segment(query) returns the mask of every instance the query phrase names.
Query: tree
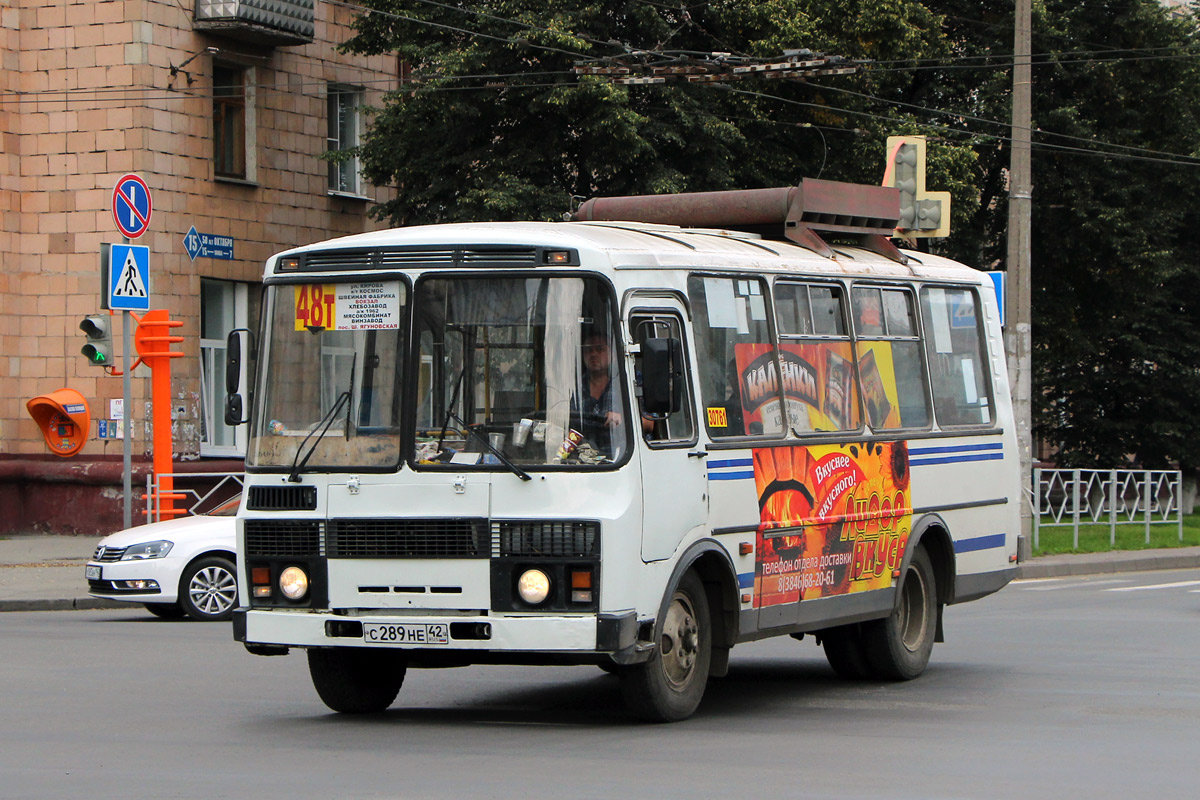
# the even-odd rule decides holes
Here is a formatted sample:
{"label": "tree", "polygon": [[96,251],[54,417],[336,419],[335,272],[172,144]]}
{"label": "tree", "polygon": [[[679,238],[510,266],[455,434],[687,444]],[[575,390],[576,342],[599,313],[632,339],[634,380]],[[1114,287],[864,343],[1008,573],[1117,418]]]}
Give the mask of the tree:
{"label": "tree", "polygon": [[[733,85],[733,91],[712,85],[620,86],[598,77],[577,77],[571,72],[576,63],[653,50],[663,60],[719,51],[769,58],[802,47],[833,54],[850,47],[849,56],[891,59],[947,53],[936,19],[920,4],[883,0],[867,4],[789,0],[732,0],[678,8],[635,0],[502,0],[488,4],[436,3],[426,0],[369,0],[374,11],[358,18],[357,34],[345,47],[361,53],[398,52],[418,80],[387,99],[360,149],[366,177],[378,185],[396,185],[397,196],[377,211],[397,223],[490,219],[553,219],[568,211],[572,197],[783,186],[808,176],[881,179],[883,139],[860,137],[860,129],[885,130],[878,114],[855,118],[830,104],[817,88],[795,83]],[[836,30],[821,27],[828,19],[838,19]],[[848,97],[850,108],[870,102]]]}
{"label": "tree", "polygon": [[[1200,189],[1200,161],[1185,157],[1200,154],[1200,66],[1196,61],[1197,27],[1194,18],[1173,18],[1155,1],[1117,3],[1104,15],[1065,3],[1043,19],[1037,41],[1060,50],[1108,51],[1097,55],[1049,57],[1035,72],[1035,117],[1038,127],[1079,138],[1037,137],[1042,143],[1071,149],[1034,148],[1034,376],[1046,405],[1035,412],[1035,430],[1062,449],[1063,465],[1112,467],[1125,464],[1127,455],[1144,467],[1200,467],[1200,420],[1194,407],[1200,389],[1200,265],[1192,252]],[[1131,148],[1105,158],[1072,149],[1091,139]]]}

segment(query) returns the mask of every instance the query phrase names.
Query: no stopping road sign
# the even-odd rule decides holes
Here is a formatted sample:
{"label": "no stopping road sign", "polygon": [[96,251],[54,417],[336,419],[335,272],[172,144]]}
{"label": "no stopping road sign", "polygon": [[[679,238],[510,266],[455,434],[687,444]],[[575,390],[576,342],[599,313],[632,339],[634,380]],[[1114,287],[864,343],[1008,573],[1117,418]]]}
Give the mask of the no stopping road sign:
{"label": "no stopping road sign", "polygon": [[152,211],[152,201],[147,184],[137,174],[126,174],[117,181],[112,194],[112,209],[114,220],[119,231],[125,236],[132,239],[139,237],[147,231]]}

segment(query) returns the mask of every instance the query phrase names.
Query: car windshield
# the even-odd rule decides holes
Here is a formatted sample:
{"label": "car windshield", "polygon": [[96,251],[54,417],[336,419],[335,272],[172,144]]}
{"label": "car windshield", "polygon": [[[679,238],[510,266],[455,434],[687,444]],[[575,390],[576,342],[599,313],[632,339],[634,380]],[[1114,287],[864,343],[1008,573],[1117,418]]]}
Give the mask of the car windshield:
{"label": "car windshield", "polygon": [[612,292],[600,279],[591,277],[477,277],[429,278],[418,284],[414,309],[418,355],[414,458],[419,465],[487,466],[499,470],[526,467],[598,468],[622,460],[628,448],[628,417],[622,385]]}
{"label": "car windshield", "polygon": [[400,386],[406,343],[404,335],[408,294],[406,285],[398,279],[321,284],[273,285],[267,294],[268,324],[261,355],[263,366],[247,455],[248,466],[291,469],[381,468],[398,465],[401,404]]}

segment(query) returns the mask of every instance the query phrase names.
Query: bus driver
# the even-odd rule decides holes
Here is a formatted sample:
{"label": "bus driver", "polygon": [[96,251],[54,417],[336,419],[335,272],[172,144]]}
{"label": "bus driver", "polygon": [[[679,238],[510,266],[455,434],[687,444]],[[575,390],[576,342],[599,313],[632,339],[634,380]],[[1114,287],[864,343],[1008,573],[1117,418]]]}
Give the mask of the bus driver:
{"label": "bus driver", "polygon": [[[592,333],[585,337],[583,345],[583,359],[586,372],[580,406],[582,413],[583,433],[586,439],[594,443],[599,450],[610,457],[613,453],[612,436],[623,424],[622,414],[613,408],[613,392],[611,366],[612,356],[611,342],[602,334]],[[653,431],[653,420],[642,417],[642,431],[649,433]]]}

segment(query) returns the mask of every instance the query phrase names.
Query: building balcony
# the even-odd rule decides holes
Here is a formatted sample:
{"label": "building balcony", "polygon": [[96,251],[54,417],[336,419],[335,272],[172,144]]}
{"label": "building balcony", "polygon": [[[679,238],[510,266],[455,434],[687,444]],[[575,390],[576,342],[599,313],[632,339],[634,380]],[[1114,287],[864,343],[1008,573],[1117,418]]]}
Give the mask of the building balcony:
{"label": "building balcony", "polygon": [[314,36],[314,0],[196,0],[195,8],[194,29],[260,45],[285,46],[312,43]]}

